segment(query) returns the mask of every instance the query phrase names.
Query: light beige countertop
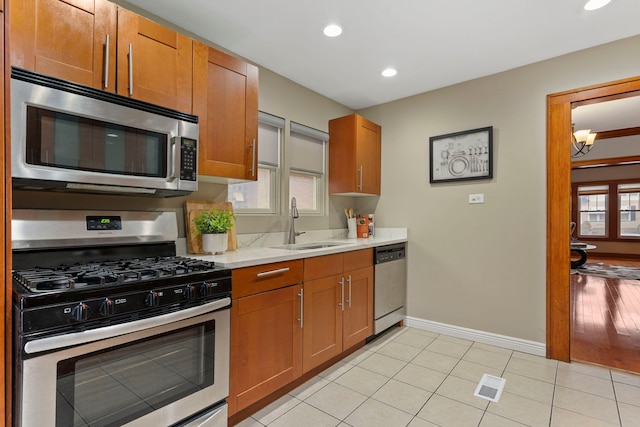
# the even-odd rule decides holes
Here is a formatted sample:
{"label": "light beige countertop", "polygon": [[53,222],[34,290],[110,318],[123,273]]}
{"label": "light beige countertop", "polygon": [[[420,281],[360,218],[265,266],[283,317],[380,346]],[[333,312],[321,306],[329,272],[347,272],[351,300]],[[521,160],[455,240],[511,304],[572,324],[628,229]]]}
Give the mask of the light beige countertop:
{"label": "light beige countertop", "polygon": [[217,265],[233,269],[271,263],[338,253],[386,245],[396,243],[407,242],[407,228],[401,228],[375,229],[375,237],[364,239],[345,239],[345,233],[335,234],[324,232],[309,232],[298,237],[295,242],[301,244],[320,242],[340,243],[341,245],[315,249],[295,250],[277,248],[273,246],[284,246],[282,233],[272,233],[278,236],[256,235],[238,235],[239,247],[236,251],[229,251],[219,255],[204,255],[184,254],[189,257],[215,262]]}

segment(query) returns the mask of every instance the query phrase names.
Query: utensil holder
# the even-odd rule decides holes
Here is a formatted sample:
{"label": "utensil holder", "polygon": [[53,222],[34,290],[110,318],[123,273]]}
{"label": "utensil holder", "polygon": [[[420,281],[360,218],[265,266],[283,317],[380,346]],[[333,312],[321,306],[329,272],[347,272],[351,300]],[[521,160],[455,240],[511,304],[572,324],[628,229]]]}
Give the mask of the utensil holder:
{"label": "utensil holder", "polygon": [[347,218],[347,222],[348,232],[347,238],[352,239],[358,238],[357,237],[356,222],[356,218]]}

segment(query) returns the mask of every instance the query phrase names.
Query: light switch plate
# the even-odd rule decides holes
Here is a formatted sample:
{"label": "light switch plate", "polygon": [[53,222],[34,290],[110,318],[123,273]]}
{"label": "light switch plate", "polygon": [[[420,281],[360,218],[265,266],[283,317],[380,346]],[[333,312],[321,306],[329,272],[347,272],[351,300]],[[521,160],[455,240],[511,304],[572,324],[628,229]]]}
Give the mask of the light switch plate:
{"label": "light switch plate", "polygon": [[484,194],[469,194],[469,204],[480,204],[484,203]]}

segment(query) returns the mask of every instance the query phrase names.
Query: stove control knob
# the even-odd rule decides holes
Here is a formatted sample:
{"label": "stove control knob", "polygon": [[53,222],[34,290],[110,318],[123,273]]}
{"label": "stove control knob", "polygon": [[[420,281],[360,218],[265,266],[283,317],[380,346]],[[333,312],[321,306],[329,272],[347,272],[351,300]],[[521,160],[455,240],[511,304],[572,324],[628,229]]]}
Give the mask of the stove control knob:
{"label": "stove control knob", "polygon": [[150,291],[147,295],[145,299],[145,304],[149,307],[154,307],[158,306],[160,302],[159,300],[159,296],[158,292],[154,291]]}
{"label": "stove control knob", "polygon": [[195,286],[193,285],[187,285],[183,290],[183,295],[185,299],[189,300],[193,299],[196,295],[195,294]]}
{"label": "stove control knob", "polygon": [[209,294],[209,290],[211,286],[211,284],[206,282],[204,283],[202,283],[199,287],[199,296],[203,296],[202,297],[210,295]]}
{"label": "stove control knob", "polygon": [[109,316],[115,314],[115,305],[113,300],[108,298],[105,298],[101,305],[99,309],[99,313],[103,316]]}
{"label": "stove control knob", "polygon": [[71,312],[72,319],[76,321],[83,321],[88,319],[90,313],[90,309],[88,305],[84,303],[80,303],[74,307]]}

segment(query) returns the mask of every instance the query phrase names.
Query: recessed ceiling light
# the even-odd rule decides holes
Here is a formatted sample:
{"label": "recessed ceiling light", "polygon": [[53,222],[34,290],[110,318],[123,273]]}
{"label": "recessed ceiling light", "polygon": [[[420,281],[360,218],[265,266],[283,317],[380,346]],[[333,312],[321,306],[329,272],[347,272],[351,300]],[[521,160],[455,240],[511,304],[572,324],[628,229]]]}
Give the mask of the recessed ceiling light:
{"label": "recessed ceiling light", "polygon": [[335,37],[339,36],[342,32],[342,28],[338,25],[334,24],[329,24],[331,25],[328,25],[324,28],[323,33],[328,37]]}
{"label": "recessed ceiling light", "polygon": [[589,11],[598,9],[608,4],[612,0],[590,0],[585,4],[584,9]]}
{"label": "recessed ceiling light", "polygon": [[396,75],[397,74],[397,70],[393,68],[388,68],[384,70],[383,70],[381,74],[385,77],[392,77]]}

